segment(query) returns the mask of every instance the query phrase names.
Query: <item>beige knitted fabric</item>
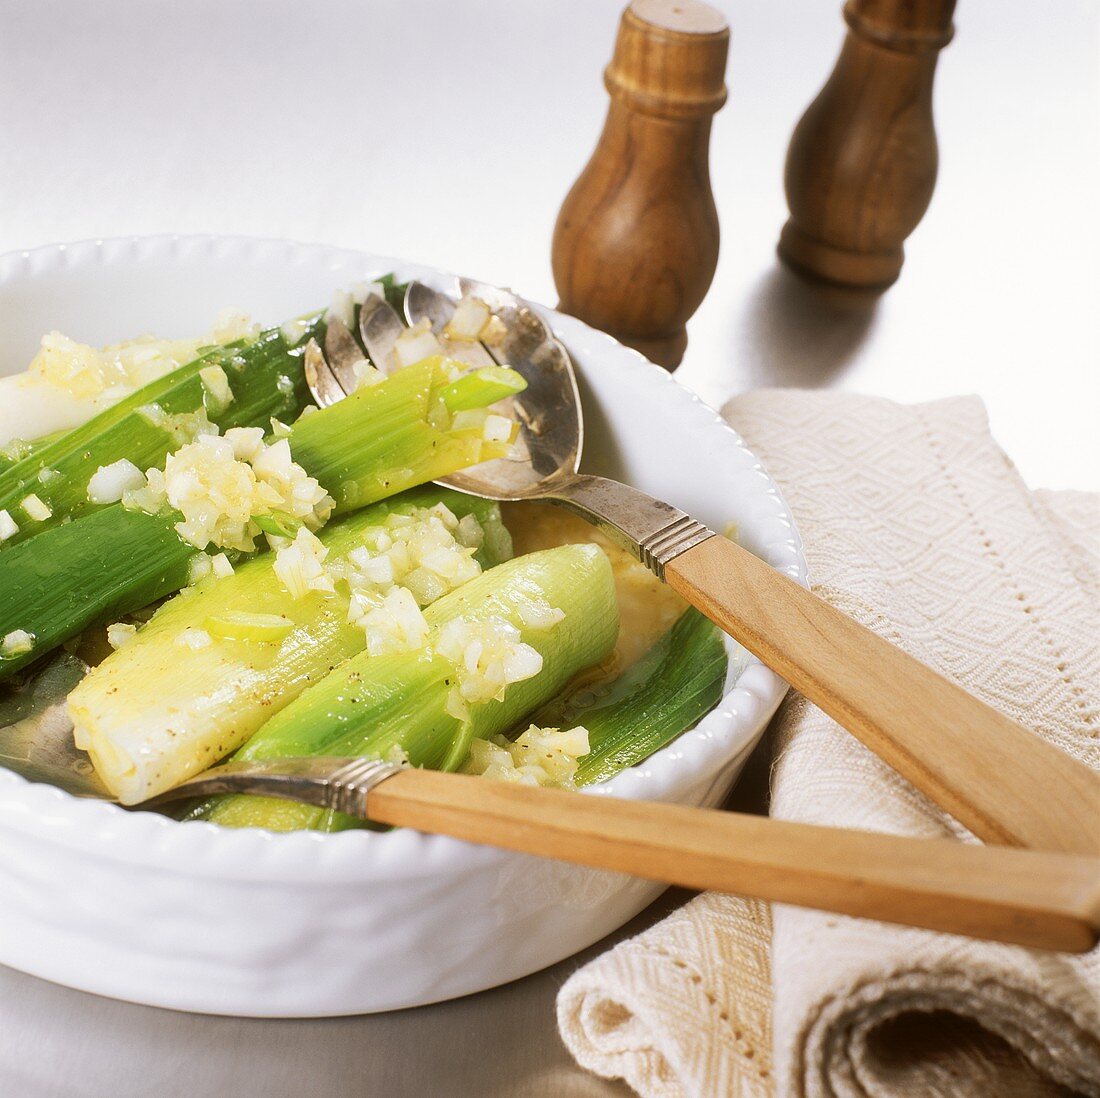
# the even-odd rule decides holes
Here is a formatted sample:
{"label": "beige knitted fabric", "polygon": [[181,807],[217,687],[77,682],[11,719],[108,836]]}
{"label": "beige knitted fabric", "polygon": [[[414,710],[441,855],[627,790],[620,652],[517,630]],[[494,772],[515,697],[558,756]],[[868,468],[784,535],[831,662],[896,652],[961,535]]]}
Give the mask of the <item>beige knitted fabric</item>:
{"label": "beige knitted fabric", "polygon": [[[774,907],[709,893],[575,973],[559,993],[558,1012],[562,1035],[578,1062],[601,1075],[623,1077],[644,1096],[764,1095],[857,1096],[1055,1095],[1071,1090],[1100,1095],[1100,952],[1078,957],[1041,953],[787,907]],[[983,406],[972,397],[907,408],[879,399],[832,393],[761,391],[735,399],[725,412],[781,485],[805,539],[814,588],[829,601],[1080,759],[1100,769],[1097,498],[1089,493],[1031,493],[990,436]],[[788,819],[919,836],[961,835],[962,830],[817,709],[792,694],[776,719],[771,813]],[[1036,802],[1058,791],[1036,789]]]}

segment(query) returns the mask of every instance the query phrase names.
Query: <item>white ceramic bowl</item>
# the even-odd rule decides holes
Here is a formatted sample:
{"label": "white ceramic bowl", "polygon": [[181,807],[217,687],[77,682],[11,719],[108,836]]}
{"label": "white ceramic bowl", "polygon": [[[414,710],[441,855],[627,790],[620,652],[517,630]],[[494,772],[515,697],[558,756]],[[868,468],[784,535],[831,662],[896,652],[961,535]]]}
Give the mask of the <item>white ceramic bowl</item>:
{"label": "white ceramic bowl", "polygon": [[[662,886],[607,872],[593,871],[411,831],[279,834],[186,823],[84,800],[0,770],[0,962],[58,983],[131,1001],[193,1011],[261,1016],[317,1016],[376,1011],[430,1003],[514,980],[573,954],[620,926],[655,898]],[[96,344],[147,331],[180,336],[204,329],[222,306],[238,305],[266,323],[327,303],[336,287],[389,270],[444,287],[447,275],[396,260],[326,247],[239,238],[155,237],[60,245],[0,257],[0,373],[21,369],[31,359],[41,334],[54,328]],[[792,519],[774,484],[734,432],[662,370],[573,318],[545,311],[581,373],[586,430],[585,469],[624,479],[718,527],[735,518],[744,544],[779,569],[805,583],[805,563]],[[717,708],[671,746],[591,793],[704,805],[721,803],[784,693],[785,685],[758,661],[749,658]]]}

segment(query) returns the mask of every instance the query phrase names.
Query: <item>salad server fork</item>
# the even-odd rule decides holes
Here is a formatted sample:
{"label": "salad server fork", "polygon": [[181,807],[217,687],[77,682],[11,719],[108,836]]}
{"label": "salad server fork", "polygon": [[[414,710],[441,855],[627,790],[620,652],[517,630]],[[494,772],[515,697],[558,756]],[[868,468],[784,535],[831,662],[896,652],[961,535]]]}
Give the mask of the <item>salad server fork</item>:
{"label": "salad server fork", "polygon": [[[229,793],[275,796],[342,812],[371,822],[419,830],[698,889],[711,889],[1039,948],[1079,952],[1093,947],[1100,932],[1100,859],[1083,855],[1012,850],[944,840],[917,839],[815,826],[715,810],[620,799],[605,795],[513,785],[472,776],[406,768],[365,758],[309,757],[228,763],[204,772],[131,810],[155,809],[182,799]],[[75,745],[64,700],[88,668],[79,657],[61,651],[28,683],[28,691],[0,702],[0,763],[34,782],[48,782],[84,799],[115,800]]]}
{"label": "salad server fork", "polygon": [[410,768],[359,758],[310,757],[231,763],[204,772],[137,808],[154,807],[182,798],[227,793],[247,793],[279,797],[337,810],[376,823],[405,827],[697,889],[710,889],[1043,949],[1083,952],[1095,946],[1100,928],[1100,878],[1097,859],[1083,855],[1007,849],[940,839],[919,839],[816,826],[730,812],[517,785],[473,776]]}
{"label": "salad server fork", "polygon": [[[523,376],[529,387],[511,400],[521,427],[517,455],[470,469],[443,482],[457,490],[501,501],[538,500],[576,512],[632,552],[653,572],[984,842],[1095,855],[1100,849],[1100,782],[1094,772],[836,609],[732,541],[717,534],[682,511],[626,485],[579,471],[583,439],[581,407],[571,357],[532,306],[509,292],[474,280],[458,279],[453,296],[478,296],[502,322],[504,338],[492,346],[462,343],[462,352],[509,365]],[[385,300],[372,294],[360,310],[360,332],[370,359],[385,372],[404,323]],[[456,304],[452,298],[414,281],[406,291],[405,308],[410,324],[425,318],[440,334]],[[307,354],[307,374],[319,403],[329,403],[345,394],[337,373],[346,361],[330,367],[315,344]],[[337,361],[348,352],[349,343],[341,339],[342,353],[326,339],[326,348]]]}

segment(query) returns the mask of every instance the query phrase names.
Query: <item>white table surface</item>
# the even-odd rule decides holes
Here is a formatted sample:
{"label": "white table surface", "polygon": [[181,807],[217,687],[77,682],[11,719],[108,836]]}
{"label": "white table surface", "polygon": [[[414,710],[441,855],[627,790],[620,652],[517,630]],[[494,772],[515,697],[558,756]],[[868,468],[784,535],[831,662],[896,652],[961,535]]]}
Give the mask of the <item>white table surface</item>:
{"label": "white table surface", "polygon": [[[97,0],[0,0],[0,252],[98,235],[217,232],[321,241],[405,257],[481,276],[553,304],[549,238],[559,203],[592,149],[607,105],[599,74],[609,57],[621,0],[313,0]],[[1096,0],[961,2],[955,42],[943,53],[935,92],[942,167],[932,207],[910,240],[901,280],[873,307],[837,303],[777,267],[773,246],[785,217],[781,165],[791,129],[829,71],[843,34],[839,0],[721,0],[733,26],[728,105],[715,121],[711,173],[723,228],[722,259],[710,294],[689,327],[690,345],[678,377],[716,407],[746,388],[766,385],[831,386],[912,401],[976,391],[988,402],[994,432],[1033,486],[1095,488],[1099,465],[1095,423],[1100,404],[1097,16]],[[325,1022],[254,1022],[195,1018],[111,1003],[0,969],[0,1092],[13,1098],[208,1093],[255,1095],[370,1094],[598,1095],[622,1092],[573,1069],[553,1030],[553,992],[576,961],[467,1001],[390,1016]]]}

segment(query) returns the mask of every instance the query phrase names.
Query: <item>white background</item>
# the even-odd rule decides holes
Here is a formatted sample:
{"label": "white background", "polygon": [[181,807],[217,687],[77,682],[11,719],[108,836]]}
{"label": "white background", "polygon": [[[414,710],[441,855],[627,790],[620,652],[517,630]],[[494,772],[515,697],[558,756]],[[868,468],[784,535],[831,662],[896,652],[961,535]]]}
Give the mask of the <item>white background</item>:
{"label": "white background", "polygon": [[[175,231],[285,236],[393,254],[481,276],[554,304],[548,245],[558,206],[595,142],[607,103],[601,82],[623,0],[294,0],[101,0],[94,4],[41,0],[0,0],[0,251],[97,236]],[[873,311],[832,305],[775,266],[774,245],[785,215],[781,168],[791,129],[829,71],[843,34],[839,0],[724,0],[732,31],[728,105],[715,121],[711,171],[723,229],[721,261],[712,290],[689,328],[691,341],[680,378],[716,407],[743,388],[761,385],[843,386],[911,401],[973,391],[986,397],[997,436],[1035,487],[1094,487],[1100,366],[1098,312],[1097,5],[1089,0],[963,0],[955,40],[942,55],[935,96],[942,168],[932,207],[910,241],[902,278]]]}

